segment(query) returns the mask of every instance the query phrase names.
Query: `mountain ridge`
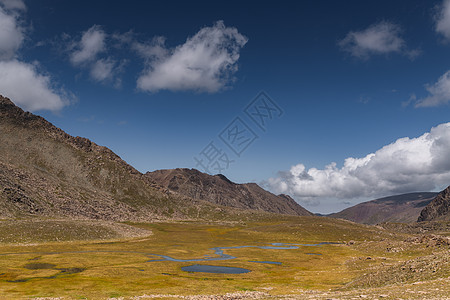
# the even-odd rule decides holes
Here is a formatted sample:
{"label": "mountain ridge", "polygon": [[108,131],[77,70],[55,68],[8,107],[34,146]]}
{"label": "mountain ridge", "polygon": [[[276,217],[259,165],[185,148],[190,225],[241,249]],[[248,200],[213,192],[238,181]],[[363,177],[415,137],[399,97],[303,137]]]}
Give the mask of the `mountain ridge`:
{"label": "mountain ridge", "polygon": [[250,183],[238,184],[231,181],[225,176],[221,174],[211,175],[201,172],[195,169],[181,168],[174,169],[158,170],[151,172],[147,172],[145,175],[156,183],[172,191],[177,192],[198,200],[204,200],[214,204],[237,208],[247,208],[266,211],[274,213],[311,216],[312,214],[297,203],[289,195],[275,195],[265,190],[255,183]]}
{"label": "mountain ridge", "polygon": [[390,196],[376,199],[360,203],[336,213],[328,214],[329,217],[345,219],[359,223],[373,225],[385,222],[395,222],[408,223],[415,222],[424,206],[428,205],[437,194],[432,192],[417,192],[415,193],[410,193]]}

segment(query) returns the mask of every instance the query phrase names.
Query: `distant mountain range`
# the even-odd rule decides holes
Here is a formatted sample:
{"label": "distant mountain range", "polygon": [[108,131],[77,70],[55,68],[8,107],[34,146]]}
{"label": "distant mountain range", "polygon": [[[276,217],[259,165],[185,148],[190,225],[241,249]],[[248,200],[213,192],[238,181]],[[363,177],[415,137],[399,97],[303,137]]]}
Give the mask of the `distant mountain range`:
{"label": "distant mountain range", "polygon": [[387,197],[361,203],[343,210],[339,212],[320,216],[326,216],[334,218],[339,218],[349,220],[354,222],[373,225],[386,222],[390,222],[409,223],[427,221],[450,221],[450,186],[440,193],[427,192],[411,193]]}
{"label": "distant mountain range", "polygon": [[395,222],[408,223],[415,222],[419,216],[423,208],[429,204],[438,193],[427,193],[412,193],[393,196],[378,199],[357,204],[357,205],[347,208],[337,213],[329,214],[329,217],[349,220],[354,222],[374,225],[379,223],[388,222]]}
{"label": "distant mountain range", "polygon": [[7,98],[0,96],[0,218],[10,218],[39,216],[98,219],[125,221],[150,221],[163,218],[214,218],[220,215],[224,217],[242,212],[266,212],[296,215],[312,215],[288,196],[276,196],[264,190],[255,184],[238,185],[231,182],[222,175],[211,176],[195,170],[180,169],[159,171],[143,174],[129,165],[109,149],[98,145],[85,138],[71,136],[42,118],[17,107]]}
{"label": "distant mountain range", "polygon": [[426,192],[421,192],[417,193],[411,193],[392,196],[378,199],[361,203],[343,210],[337,213],[328,214],[329,217],[346,219],[354,222],[374,225],[379,223],[388,222],[394,222],[409,223],[417,221],[418,218],[422,210],[436,197],[438,193]]}

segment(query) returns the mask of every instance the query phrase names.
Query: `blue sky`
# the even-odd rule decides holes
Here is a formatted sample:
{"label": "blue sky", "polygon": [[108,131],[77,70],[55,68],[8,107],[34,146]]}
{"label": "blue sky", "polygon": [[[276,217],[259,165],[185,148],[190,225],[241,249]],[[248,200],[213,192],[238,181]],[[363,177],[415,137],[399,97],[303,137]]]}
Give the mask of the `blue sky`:
{"label": "blue sky", "polygon": [[[287,193],[311,211],[325,213],[339,210],[364,200],[405,192],[438,190],[450,184],[450,127],[449,123],[450,82],[450,1],[276,1],[263,3],[235,1],[216,3],[209,1],[45,1],[0,0],[0,92],[25,109],[37,113],[72,135],[85,137],[110,148],[141,172],[180,167],[200,168],[193,157],[201,158],[210,142],[233,162],[220,171],[235,182],[256,182],[276,193]],[[264,91],[283,112],[267,118],[264,132],[243,111],[250,103],[261,105],[259,91]],[[238,157],[220,138],[220,133],[246,129],[233,122],[237,116],[258,138],[247,145],[245,137],[232,141],[245,148]]]}

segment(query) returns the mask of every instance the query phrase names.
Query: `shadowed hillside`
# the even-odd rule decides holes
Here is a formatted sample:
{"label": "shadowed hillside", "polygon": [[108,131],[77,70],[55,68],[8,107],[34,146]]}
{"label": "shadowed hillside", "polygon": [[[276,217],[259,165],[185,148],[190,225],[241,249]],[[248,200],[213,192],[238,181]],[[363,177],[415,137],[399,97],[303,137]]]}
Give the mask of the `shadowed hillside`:
{"label": "shadowed hillside", "polygon": [[406,223],[415,222],[421,211],[438,193],[426,192],[420,193],[412,193],[393,196],[378,199],[361,203],[343,210],[340,212],[328,215],[329,217],[346,219],[355,222],[374,225],[385,222],[399,222]]}

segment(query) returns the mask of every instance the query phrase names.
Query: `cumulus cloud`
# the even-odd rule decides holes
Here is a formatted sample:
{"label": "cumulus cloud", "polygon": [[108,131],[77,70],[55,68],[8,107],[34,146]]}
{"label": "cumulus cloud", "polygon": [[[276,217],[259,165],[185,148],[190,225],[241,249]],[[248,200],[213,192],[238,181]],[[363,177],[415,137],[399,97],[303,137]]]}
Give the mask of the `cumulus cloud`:
{"label": "cumulus cloud", "polygon": [[57,111],[64,107],[68,102],[67,98],[63,97],[64,91],[55,89],[52,85],[52,81],[50,76],[40,74],[35,65],[30,64],[14,60],[8,61],[0,61],[0,93],[12,99],[14,103],[26,110],[30,111],[43,110],[48,110]]}
{"label": "cumulus cloud", "polygon": [[425,87],[429,94],[427,97],[417,100],[415,107],[429,107],[442,105],[450,103],[450,71],[448,71],[440,77],[437,82],[432,85],[426,85]]}
{"label": "cumulus cloud", "polygon": [[400,53],[406,55],[412,59],[416,58],[420,54],[420,50],[408,50],[405,41],[401,36],[402,31],[399,25],[386,21],[376,23],[361,31],[352,31],[347,34],[345,38],[341,40],[338,44],[341,48],[343,50],[349,53],[353,56],[362,59],[367,59],[373,55],[384,55],[392,53]]}
{"label": "cumulus cloud", "polygon": [[17,51],[21,47],[24,37],[24,29],[18,24],[18,20],[16,14],[8,13],[0,7],[0,60],[5,60],[12,59],[16,55]]}
{"label": "cumulus cloud", "polygon": [[29,111],[44,110],[50,110],[55,111],[59,110],[69,102],[64,91],[60,89],[55,89],[50,76],[42,73],[38,69],[37,64],[31,64],[17,60],[17,55],[24,39],[24,30],[19,21],[21,12],[27,9],[22,0],[0,0],[0,94],[11,98],[16,104]]}
{"label": "cumulus cloud", "polygon": [[443,35],[447,41],[450,41],[450,0],[444,0],[442,4],[438,7],[438,11],[435,17],[435,23],[436,21],[435,28],[436,32],[437,32]]}
{"label": "cumulus cloud", "polygon": [[222,21],[218,21],[212,26],[203,28],[183,44],[171,49],[166,47],[164,38],[158,37],[148,44],[135,44],[135,49],[139,54],[147,59],[147,67],[139,78],[137,84],[138,88],[144,91],[155,92],[162,90],[182,91],[191,90],[199,92],[217,92],[227,85],[238,68],[237,64],[240,50],[248,41],[246,37],[239,33],[237,29],[232,27],[226,27]]}
{"label": "cumulus cloud", "polygon": [[284,193],[292,195],[302,202],[312,204],[324,199],[344,199],[348,200],[355,199],[370,198],[414,191],[427,191],[446,186],[450,183],[450,129],[450,123],[445,123],[433,128],[428,132],[417,138],[402,138],[380,149],[361,158],[347,158],[341,168],[337,167],[336,163],[331,163],[322,169],[314,168],[307,169],[303,164],[293,165],[289,171],[279,172],[278,177],[270,178],[265,184],[272,190],[278,193]]}

